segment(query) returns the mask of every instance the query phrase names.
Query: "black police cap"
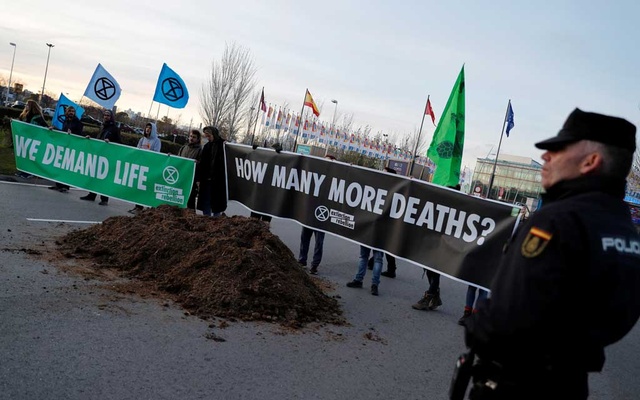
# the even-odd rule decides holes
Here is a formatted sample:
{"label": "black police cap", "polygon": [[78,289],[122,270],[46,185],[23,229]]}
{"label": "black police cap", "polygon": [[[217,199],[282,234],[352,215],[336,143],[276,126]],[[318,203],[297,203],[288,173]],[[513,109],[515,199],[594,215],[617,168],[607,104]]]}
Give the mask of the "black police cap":
{"label": "black police cap", "polygon": [[626,149],[632,152],[636,149],[636,126],[624,119],[591,112],[585,112],[577,108],[569,115],[557,136],[548,139],[534,144],[538,149],[548,150],[561,149],[567,145],[582,140],[588,140]]}

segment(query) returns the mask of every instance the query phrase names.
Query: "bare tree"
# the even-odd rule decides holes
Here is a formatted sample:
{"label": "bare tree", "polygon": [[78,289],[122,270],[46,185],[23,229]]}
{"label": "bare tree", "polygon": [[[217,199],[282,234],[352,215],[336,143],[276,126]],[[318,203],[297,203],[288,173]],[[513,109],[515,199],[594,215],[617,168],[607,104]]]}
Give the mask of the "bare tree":
{"label": "bare tree", "polygon": [[210,76],[201,88],[200,111],[200,116],[207,125],[212,125],[227,131],[227,137],[230,141],[234,141],[242,123],[249,115],[247,105],[255,89],[255,77],[256,69],[250,50],[234,43],[226,46],[220,61],[213,61]]}

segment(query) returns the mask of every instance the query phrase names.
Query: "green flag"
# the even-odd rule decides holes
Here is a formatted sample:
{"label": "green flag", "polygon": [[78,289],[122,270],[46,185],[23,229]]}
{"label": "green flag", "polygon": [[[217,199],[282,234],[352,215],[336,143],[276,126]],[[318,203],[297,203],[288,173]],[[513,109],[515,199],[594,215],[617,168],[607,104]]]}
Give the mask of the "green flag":
{"label": "green flag", "polygon": [[153,207],[164,204],[186,207],[194,179],[195,167],[194,160],[176,156],[172,156],[119,144],[72,135],[13,120],[11,124],[17,169],[51,180],[91,191],[99,194]]}
{"label": "green flag", "polygon": [[432,141],[428,150],[427,155],[436,165],[435,173],[432,182],[439,185],[446,186],[454,186],[459,183],[460,171],[464,142],[465,120],[465,95],[464,66],[463,66],[455,83],[433,137]]}

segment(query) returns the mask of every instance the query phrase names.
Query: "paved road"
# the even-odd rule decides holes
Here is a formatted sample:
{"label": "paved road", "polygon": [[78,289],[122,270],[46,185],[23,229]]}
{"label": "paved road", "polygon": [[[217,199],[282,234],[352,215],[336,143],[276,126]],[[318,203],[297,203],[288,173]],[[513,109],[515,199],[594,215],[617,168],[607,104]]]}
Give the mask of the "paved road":
{"label": "paved road", "polygon": [[[127,296],[110,291],[107,283],[69,275],[21,250],[39,248],[72,229],[83,228],[84,224],[34,221],[29,219],[100,221],[115,215],[125,215],[131,204],[113,200],[105,207],[79,200],[84,192],[73,190],[66,194],[57,193],[40,186],[0,183],[0,365],[0,399],[352,399],[445,399],[454,359],[463,349],[462,328],[456,323],[462,309],[466,286],[446,279],[442,283],[444,305],[434,313],[411,310],[410,305],[420,297],[426,286],[419,268],[399,261],[399,277],[394,280],[382,278],[379,297],[371,296],[367,290],[347,289],[343,284],[351,279],[357,262],[358,245],[327,234],[321,276],[336,283],[336,291],[350,325],[284,334],[277,326],[261,323],[233,323],[226,329],[210,327],[210,323],[185,314],[177,305],[165,306],[162,301]],[[591,378],[591,399],[636,399],[640,390],[640,331],[637,326],[624,340],[608,349],[606,371]],[[299,226],[293,222],[274,219],[271,229],[296,253],[298,244]],[[588,293],[576,307],[588,307],[589,301],[598,301],[596,293]],[[242,206],[231,204],[229,214],[249,215]],[[210,339],[212,334],[227,340],[220,343]],[[365,338],[368,333],[379,341]]]}

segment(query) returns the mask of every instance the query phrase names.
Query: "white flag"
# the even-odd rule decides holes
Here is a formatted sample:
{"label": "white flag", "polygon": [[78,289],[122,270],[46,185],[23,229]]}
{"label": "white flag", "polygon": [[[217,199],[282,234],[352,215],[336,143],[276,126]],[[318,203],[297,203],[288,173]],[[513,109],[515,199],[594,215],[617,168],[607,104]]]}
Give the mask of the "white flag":
{"label": "white flag", "polygon": [[83,95],[94,101],[106,109],[113,109],[114,105],[120,96],[121,92],[121,88],[115,79],[99,63]]}

